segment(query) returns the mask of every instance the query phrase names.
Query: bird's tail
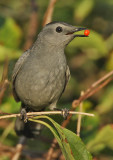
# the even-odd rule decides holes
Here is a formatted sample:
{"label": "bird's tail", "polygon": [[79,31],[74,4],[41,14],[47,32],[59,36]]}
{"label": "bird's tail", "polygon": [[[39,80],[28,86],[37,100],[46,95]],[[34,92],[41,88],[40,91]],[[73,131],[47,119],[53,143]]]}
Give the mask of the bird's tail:
{"label": "bird's tail", "polygon": [[[24,120],[19,117],[17,117],[15,124],[15,131],[18,136],[25,136],[27,138],[37,138],[41,131],[44,127],[43,125],[32,121],[27,120],[26,124],[24,121]],[[28,112],[32,112],[34,111],[29,108],[30,107],[25,107],[25,106],[22,102],[21,107],[21,112],[23,108],[26,113]],[[21,113],[22,115],[22,112]]]}
{"label": "bird's tail", "polygon": [[38,123],[32,121],[28,121],[25,123],[22,119],[21,121],[20,117],[17,117],[15,124],[15,130],[17,135],[20,136],[24,136],[28,138],[37,138],[44,126]]}

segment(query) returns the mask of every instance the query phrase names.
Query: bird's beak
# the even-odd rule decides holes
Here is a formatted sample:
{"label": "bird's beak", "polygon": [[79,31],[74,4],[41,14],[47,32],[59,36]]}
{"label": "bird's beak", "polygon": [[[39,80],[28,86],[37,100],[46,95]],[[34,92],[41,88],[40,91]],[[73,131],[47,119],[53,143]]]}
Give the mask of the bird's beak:
{"label": "bird's beak", "polygon": [[[66,35],[70,35],[74,33],[79,31],[86,30],[86,28],[76,28],[78,27],[75,28],[72,30],[66,33]],[[76,35],[73,36],[76,37],[87,37],[89,36],[83,35],[76,34]]]}

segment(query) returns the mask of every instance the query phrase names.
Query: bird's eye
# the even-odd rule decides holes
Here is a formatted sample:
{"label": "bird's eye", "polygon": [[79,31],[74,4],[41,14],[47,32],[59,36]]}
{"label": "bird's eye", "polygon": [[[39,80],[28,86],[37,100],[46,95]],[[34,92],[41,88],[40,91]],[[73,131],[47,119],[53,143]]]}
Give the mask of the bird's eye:
{"label": "bird's eye", "polygon": [[56,32],[61,33],[63,31],[62,27],[58,26],[56,29]]}

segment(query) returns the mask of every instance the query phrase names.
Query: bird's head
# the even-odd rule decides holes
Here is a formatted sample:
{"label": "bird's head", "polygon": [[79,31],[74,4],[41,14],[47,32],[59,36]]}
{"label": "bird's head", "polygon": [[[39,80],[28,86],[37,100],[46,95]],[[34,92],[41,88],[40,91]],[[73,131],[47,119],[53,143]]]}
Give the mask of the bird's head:
{"label": "bird's head", "polygon": [[42,30],[39,35],[39,36],[41,40],[42,41],[50,43],[51,45],[64,46],[64,47],[71,41],[76,37],[88,37],[84,35],[75,34],[79,31],[87,29],[85,28],[81,28],[73,26],[63,22],[52,22],[48,24],[42,29]]}

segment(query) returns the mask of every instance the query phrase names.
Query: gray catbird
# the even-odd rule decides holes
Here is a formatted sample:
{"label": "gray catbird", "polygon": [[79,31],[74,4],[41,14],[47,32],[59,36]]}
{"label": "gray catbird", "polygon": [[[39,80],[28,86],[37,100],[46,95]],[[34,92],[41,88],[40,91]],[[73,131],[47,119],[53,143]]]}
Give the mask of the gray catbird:
{"label": "gray catbird", "polygon": [[[63,22],[52,22],[48,24],[47,24],[38,35],[37,39],[33,45],[31,49],[27,50],[19,59],[16,64],[14,68],[12,77],[13,87],[13,93],[14,97],[17,102],[20,101],[22,102],[21,110],[21,114],[25,119],[26,112],[31,111],[42,111],[48,106],[52,109],[56,108],[57,101],[58,101],[65,89],[67,83],[69,79],[70,75],[69,67],[67,65],[66,58],[64,52],[64,50],[67,44],[72,41],[75,37],[85,37],[85,35],[74,35],[74,33],[85,29],[86,28],[78,28]],[[23,123],[25,122],[19,118],[17,118],[16,123],[15,129],[18,134],[20,135],[24,134],[27,137],[36,137],[39,133],[41,126],[32,122]]]}

